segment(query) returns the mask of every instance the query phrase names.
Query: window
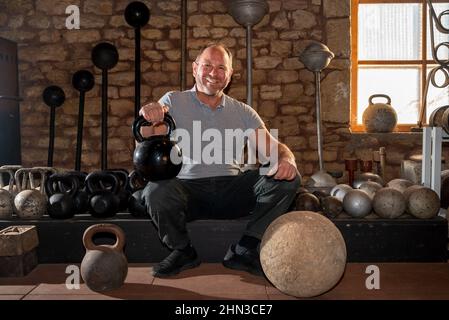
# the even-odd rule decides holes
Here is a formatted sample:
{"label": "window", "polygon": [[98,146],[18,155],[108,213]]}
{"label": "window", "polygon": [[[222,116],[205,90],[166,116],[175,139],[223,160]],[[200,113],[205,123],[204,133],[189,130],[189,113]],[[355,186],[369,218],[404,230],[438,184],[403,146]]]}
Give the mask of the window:
{"label": "window", "polygon": [[[351,60],[352,64],[351,83],[351,130],[356,131],[364,131],[362,120],[362,115],[368,104],[369,97],[374,94],[387,94],[391,99],[391,105],[396,110],[398,117],[398,123],[396,131],[409,131],[411,127],[416,127],[418,122],[428,74],[438,64],[433,60],[428,5],[426,0],[351,0],[351,17],[352,47]],[[441,106],[449,104],[449,87],[438,88],[429,83],[426,103],[424,124],[426,124],[431,112]],[[449,10],[449,1],[431,0],[437,17],[444,11]],[[433,26],[435,39],[434,45],[444,42],[449,42],[449,34],[438,31],[434,19]],[[449,43],[440,47],[437,52],[440,60],[449,60]],[[441,70],[435,73],[435,82],[441,86],[449,76],[449,66],[446,74]],[[449,29],[449,11],[441,16],[442,27]],[[374,102],[387,102],[381,98],[376,98]]]}

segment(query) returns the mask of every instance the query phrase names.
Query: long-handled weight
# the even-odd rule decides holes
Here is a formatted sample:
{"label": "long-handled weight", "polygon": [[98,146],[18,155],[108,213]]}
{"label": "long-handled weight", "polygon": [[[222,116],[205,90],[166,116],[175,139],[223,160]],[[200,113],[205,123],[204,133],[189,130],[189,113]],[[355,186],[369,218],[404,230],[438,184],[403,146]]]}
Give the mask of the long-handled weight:
{"label": "long-handled weight", "polygon": [[55,115],[55,109],[63,104],[65,100],[65,93],[60,87],[56,86],[48,86],[43,92],[43,99],[45,103],[51,108],[50,118],[49,137],[49,142],[48,155],[47,166],[52,168],[53,164],[54,143]]}
{"label": "long-handled weight", "polygon": [[107,70],[113,68],[117,63],[119,58],[117,50],[115,46],[109,43],[104,42],[98,44],[93,48],[91,57],[94,65],[102,70],[102,109],[101,113],[102,115],[101,134],[102,138],[101,157],[101,169],[106,171],[107,167],[107,125],[108,111],[107,107],[108,91],[108,74]]}
{"label": "long-handled weight", "polygon": [[86,70],[80,70],[75,73],[72,77],[72,84],[74,88],[80,92],[79,105],[78,125],[77,138],[76,154],[75,165],[75,170],[78,171],[80,170],[81,161],[82,141],[83,132],[84,110],[85,93],[93,88],[94,84],[94,77],[92,73]]}
{"label": "long-handled weight", "polygon": [[140,105],[140,93],[141,79],[140,62],[141,58],[140,53],[141,49],[140,42],[141,35],[140,32],[140,28],[147,24],[149,20],[150,16],[150,12],[148,8],[144,3],[137,1],[129,3],[125,10],[125,19],[129,25],[135,28],[135,107],[134,118],[137,118]]}

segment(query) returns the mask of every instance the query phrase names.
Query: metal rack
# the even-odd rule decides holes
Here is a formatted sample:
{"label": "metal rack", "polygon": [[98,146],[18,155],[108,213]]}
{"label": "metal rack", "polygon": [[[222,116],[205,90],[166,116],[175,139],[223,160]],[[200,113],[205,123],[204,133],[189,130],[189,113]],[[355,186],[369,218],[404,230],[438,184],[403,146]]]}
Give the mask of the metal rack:
{"label": "metal rack", "polygon": [[449,135],[440,127],[423,127],[423,141],[422,148],[423,146],[422,169],[422,183],[423,185],[432,189],[440,196],[441,192],[441,173],[442,143],[445,141],[449,141]]}

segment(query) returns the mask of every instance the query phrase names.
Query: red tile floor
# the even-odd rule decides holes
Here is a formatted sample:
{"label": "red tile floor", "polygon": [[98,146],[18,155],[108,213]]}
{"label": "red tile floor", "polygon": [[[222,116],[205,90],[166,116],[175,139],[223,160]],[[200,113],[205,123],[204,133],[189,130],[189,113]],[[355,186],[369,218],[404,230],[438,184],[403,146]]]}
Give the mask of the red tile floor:
{"label": "red tile floor", "polygon": [[[68,276],[65,272],[67,265],[63,264],[40,264],[30,273],[26,276],[13,278],[5,277],[0,278],[0,300],[106,300],[113,299],[136,300],[140,299],[163,300],[224,300],[228,299],[237,300],[288,300],[296,298],[284,294],[275,288],[266,278],[224,268],[221,264],[204,263],[197,268],[185,271],[178,275],[167,279],[154,278],[150,275],[151,264],[130,264],[125,284],[121,288],[105,293],[97,293],[92,291],[82,283],[79,289],[68,290],[65,283]],[[449,263],[348,263],[344,274],[340,282],[331,290],[313,299],[328,300],[376,300],[381,299],[394,300],[398,299],[413,300],[449,300]],[[374,264],[379,268],[379,289],[367,289],[366,282],[371,273],[367,273],[367,267]]]}

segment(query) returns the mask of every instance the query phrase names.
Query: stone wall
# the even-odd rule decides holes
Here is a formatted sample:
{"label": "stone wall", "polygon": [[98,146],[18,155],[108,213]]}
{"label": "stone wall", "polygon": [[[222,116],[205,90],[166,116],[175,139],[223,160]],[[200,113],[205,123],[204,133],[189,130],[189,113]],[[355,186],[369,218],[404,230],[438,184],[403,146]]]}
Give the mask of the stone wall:
{"label": "stone wall", "polygon": [[[0,36],[19,42],[20,95],[25,99],[21,104],[22,159],[25,166],[45,165],[47,158],[49,109],[41,99],[43,89],[51,84],[63,87],[67,98],[65,104],[57,110],[55,151],[54,160],[55,166],[72,169],[74,165],[78,109],[78,92],[71,87],[71,75],[78,70],[87,69],[95,74],[96,84],[86,97],[82,170],[91,171],[100,168],[100,137],[101,73],[90,60],[91,49],[98,43],[104,41],[113,43],[119,50],[119,63],[109,72],[109,135],[108,166],[131,169],[134,143],[130,128],[133,119],[134,69],[134,31],[125,21],[123,14],[129,0],[15,0],[0,0]],[[350,65],[350,0],[269,0],[269,12],[253,30],[253,81],[254,106],[269,127],[279,129],[280,138],[295,152],[300,172],[305,176],[309,176],[318,169],[314,75],[301,64],[297,57],[311,39],[326,43],[336,56],[327,69],[322,72],[322,100],[324,135],[324,158],[326,170],[344,170],[344,157],[371,157],[371,152],[384,145],[387,149],[388,178],[398,176],[400,160],[414,153],[420,153],[421,135],[390,134],[379,137],[365,134],[351,134],[349,127]],[[180,89],[181,35],[180,1],[144,0],[151,11],[150,23],[142,29],[142,103],[160,98],[166,91]],[[191,63],[201,47],[211,41],[220,41],[229,46],[235,56],[234,65],[235,72],[229,94],[239,99],[246,100],[246,42],[245,29],[236,23],[227,13],[226,0],[188,0],[188,86],[192,86]],[[81,9],[81,30],[67,30],[65,8],[69,5],[76,5]]]}

